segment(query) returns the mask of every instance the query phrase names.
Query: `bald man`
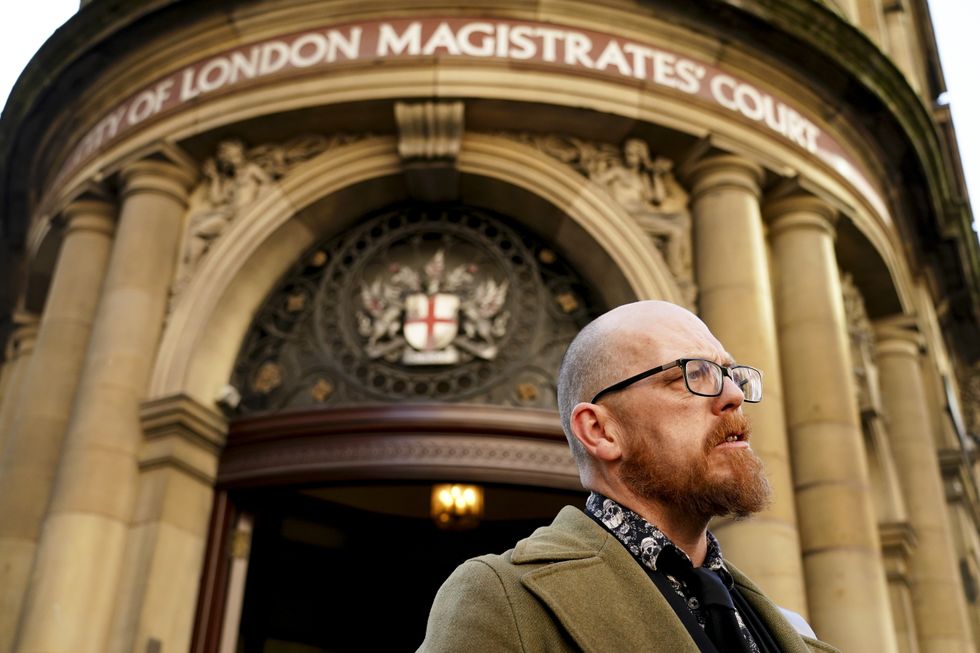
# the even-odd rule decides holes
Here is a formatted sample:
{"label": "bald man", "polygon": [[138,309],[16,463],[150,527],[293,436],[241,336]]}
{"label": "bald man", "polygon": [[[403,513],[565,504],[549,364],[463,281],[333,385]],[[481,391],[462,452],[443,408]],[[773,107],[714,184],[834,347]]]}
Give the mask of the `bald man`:
{"label": "bald man", "polygon": [[800,616],[779,608],[722,556],[720,545],[706,528],[712,516],[747,516],[766,507],[770,492],[761,461],[751,449],[751,429],[742,407],[762,400],[762,372],[736,362],[700,319],[682,307],[659,301],[643,301],[614,308],[585,327],[568,347],[559,370],[558,401],[561,421],[584,486],[590,493],[584,508],[564,507],[550,526],[538,530],[502,555],[489,555],[466,561],[444,582],[433,603],[421,651],[609,651],[747,653],[835,651],[818,640]]}

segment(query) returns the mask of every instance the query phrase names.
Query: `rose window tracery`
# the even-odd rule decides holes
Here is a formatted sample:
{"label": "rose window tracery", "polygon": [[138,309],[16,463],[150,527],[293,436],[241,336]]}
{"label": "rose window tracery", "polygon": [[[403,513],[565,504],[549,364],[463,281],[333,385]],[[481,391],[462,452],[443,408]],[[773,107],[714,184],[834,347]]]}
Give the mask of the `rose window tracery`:
{"label": "rose window tracery", "polygon": [[238,410],[244,414],[313,406],[408,401],[456,401],[553,408],[557,368],[565,348],[577,331],[603,308],[557,252],[498,215],[467,207],[410,205],[374,215],[308,253],[288,275],[258,313],[237,361],[233,383],[243,397]]}

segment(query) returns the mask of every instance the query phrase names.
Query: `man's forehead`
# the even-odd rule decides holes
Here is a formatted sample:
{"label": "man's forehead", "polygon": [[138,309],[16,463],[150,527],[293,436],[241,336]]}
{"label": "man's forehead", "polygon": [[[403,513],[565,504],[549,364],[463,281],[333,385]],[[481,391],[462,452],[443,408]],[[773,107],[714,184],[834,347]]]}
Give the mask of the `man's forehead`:
{"label": "man's forehead", "polygon": [[637,302],[618,307],[599,318],[600,338],[604,345],[627,357],[642,356],[645,361],[651,356],[665,360],[686,357],[700,357],[727,364],[732,363],[732,357],[699,317],[683,307],[666,302],[653,300]]}
{"label": "man's forehead", "polygon": [[732,366],[736,364],[736,359],[715,340],[714,347],[707,343],[663,343],[654,349],[649,350],[649,355],[643,357],[651,364],[660,364],[679,359],[703,359],[715,362],[724,366]]}
{"label": "man's forehead", "polygon": [[669,358],[694,357],[706,358],[728,363],[732,358],[723,345],[699,319],[695,318],[691,320],[665,320],[639,326],[623,334],[622,343],[633,345],[633,349],[639,351],[652,351]]}
{"label": "man's forehead", "polygon": [[707,328],[698,316],[683,307],[663,301],[646,301],[623,306],[611,312],[610,315],[619,326],[636,327],[646,330],[658,331],[662,330],[671,331],[681,328],[696,328],[707,332]]}

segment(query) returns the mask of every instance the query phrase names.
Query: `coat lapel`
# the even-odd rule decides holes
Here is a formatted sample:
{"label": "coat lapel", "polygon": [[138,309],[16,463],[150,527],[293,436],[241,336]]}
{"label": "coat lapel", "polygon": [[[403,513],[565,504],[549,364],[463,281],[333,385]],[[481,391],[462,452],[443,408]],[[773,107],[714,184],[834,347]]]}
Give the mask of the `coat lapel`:
{"label": "coat lapel", "polygon": [[726,561],[726,566],[730,572],[739,590],[758,615],[784,653],[810,653],[810,649],[800,635],[782,614],[777,606],[764,595],[758,587],[736,568]]}
{"label": "coat lapel", "polygon": [[550,528],[541,530],[517,545],[512,558],[513,563],[552,563],[535,567],[520,578],[524,586],[547,606],[585,652],[609,650],[610,638],[616,638],[616,650],[667,650],[679,653],[698,653],[699,649],[660,592],[620,543],[576,508],[566,507],[559,514]]}
{"label": "coat lapel", "polygon": [[[523,585],[548,607],[581,649],[586,653],[609,650],[610,639],[615,638],[616,650],[662,650],[680,653],[700,653],[698,648],[669,604],[638,564],[615,538],[575,507],[565,507],[550,525],[517,544],[511,561],[518,565],[536,563],[520,578]],[[743,595],[766,626],[784,653],[810,653],[811,649],[774,604],[745,575],[726,561],[726,565]],[[836,650],[821,643],[820,650]]]}

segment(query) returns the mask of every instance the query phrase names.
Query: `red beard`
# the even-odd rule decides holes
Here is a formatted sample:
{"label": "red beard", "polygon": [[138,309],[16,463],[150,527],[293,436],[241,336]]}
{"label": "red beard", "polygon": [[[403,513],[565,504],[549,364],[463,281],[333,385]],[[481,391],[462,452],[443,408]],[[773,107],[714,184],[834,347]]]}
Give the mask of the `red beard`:
{"label": "red beard", "polygon": [[705,519],[717,516],[733,515],[740,518],[758,512],[768,505],[770,497],[770,486],[765,476],[763,463],[750,448],[729,449],[715,454],[716,458],[723,454],[728,470],[723,474],[711,469],[712,463],[709,459],[715,446],[725,441],[729,434],[743,434],[746,439],[750,433],[749,421],[744,415],[734,413],[725,417],[716,429],[705,439],[703,450],[688,462],[667,459],[656,450],[655,443],[639,437],[631,437],[620,468],[622,481],[634,493],[642,497],[660,502]]}

